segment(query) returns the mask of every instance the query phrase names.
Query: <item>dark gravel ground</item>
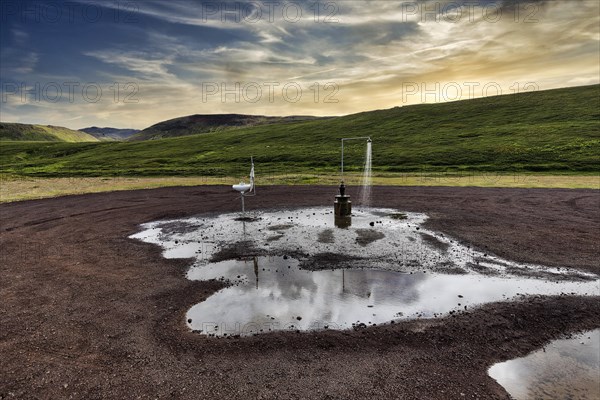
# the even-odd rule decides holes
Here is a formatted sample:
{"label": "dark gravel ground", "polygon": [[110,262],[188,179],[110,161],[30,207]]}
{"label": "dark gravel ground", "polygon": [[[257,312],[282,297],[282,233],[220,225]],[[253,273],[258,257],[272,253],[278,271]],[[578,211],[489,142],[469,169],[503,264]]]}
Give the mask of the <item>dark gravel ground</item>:
{"label": "dark gravel ground", "polygon": [[[219,282],[191,282],[185,279],[186,260],[164,260],[155,246],[128,239],[140,223],[167,218],[234,211],[240,206],[235,194],[225,187],[173,188],[86,195],[0,205],[0,399],[130,399],[145,398],[219,399],[223,398],[328,399],[398,398],[403,399],[505,399],[509,396],[485,371],[496,362],[525,355],[562,335],[600,327],[600,297],[532,297],[509,303],[496,303],[444,319],[413,321],[352,331],[309,333],[276,333],[241,339],[213,339],[188,332],[183,316],[189,307],[219,289]],[[426,212],[432,217],[427,225],[505,258],[554,266],[568,266],[599,273],[600,192],[591,190],[539,190],[460,188],[402,188],[378,187],[373,189],[374,206],[396,207],[400,210]],[[262,187],[258,197],[247,200],[248,208],[271,208],[326,205],[332,201],[336,189],[329,187]]]}

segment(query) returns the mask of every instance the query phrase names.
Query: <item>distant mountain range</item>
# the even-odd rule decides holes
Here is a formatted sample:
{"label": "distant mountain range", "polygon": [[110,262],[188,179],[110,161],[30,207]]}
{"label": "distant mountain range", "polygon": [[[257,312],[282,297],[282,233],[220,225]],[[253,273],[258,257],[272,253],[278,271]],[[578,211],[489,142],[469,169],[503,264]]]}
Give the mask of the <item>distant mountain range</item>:
{"label": "distant mountain range", "polygon": [[252,126],[299,122],[320,119],[320,117],[306,116],[295,116],[279,117],[261,116],[237,114],[197,114],[164,121],[147,128],[132,136],[129,140],[133,141],[152,140],[213,132],[227,129],[248,127]]}
{"label": "distant mountain range", "polygon": [[140,141],[161,139],[222,131],[232,129],[264,125],[281,124],[311,121],[319,119],[326,119],[331,117],[295,116],[277,117],[234,114],[198,114],[176,118],[158,123],[143,130],[102,127],[90,127],[76,131],[61,127],[22,124],[14,123],[1,123],[0,134],[0,141],[63,141],[67,142],[82,141]]}
{"label": "distant mountain range", "polygon": [[96,142],[100,140],[85,132],[68,129],[69,128],[47,125],[37,125],[13,123],[8,123],[0,122],[0,141],[37,141],[60,142]]}
{"label": "distant mountain range", "polygon": [[116,140],[119,141],[126,140],[141,131],[134,129],[122,129],[106,127],[101,128],[93,126],[88,128],[80,129],[80,131],[87,133],[102,141]]}

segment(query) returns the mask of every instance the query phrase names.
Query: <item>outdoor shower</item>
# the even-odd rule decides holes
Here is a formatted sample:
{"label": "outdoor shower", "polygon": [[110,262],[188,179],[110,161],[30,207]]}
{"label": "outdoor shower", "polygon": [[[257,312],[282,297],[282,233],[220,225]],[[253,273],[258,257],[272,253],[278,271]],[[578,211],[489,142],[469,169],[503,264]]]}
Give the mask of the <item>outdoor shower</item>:
{"label": "outdoor shower", "polygon": [[361,198],[362,205],[367,205],[370,200],[371,170],[371,165],[372,139],[369,137],[354,137],[350,138],[341,138],[341,183],[339,188],[340,194],[336,196],[334,204],[334,212],[336,217],[347,217],[351,215],[352,211],[352,203],[350,200],[350,196],[345,194],[344,173],[344,142],[351,140],[367,140],[367,145],[362,183]]}

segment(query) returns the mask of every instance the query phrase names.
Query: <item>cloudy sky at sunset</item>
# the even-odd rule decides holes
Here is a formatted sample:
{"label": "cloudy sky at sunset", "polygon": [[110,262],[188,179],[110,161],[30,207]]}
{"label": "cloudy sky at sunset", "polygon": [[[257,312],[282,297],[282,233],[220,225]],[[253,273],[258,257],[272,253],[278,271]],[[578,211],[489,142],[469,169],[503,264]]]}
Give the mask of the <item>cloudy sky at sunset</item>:
{"label": "cloudy sky at sunset", "polygon": [[528,90],[539,90],[599,83],[600,77],[600,2],[596,0],[533,1],[497,0],[401,2],[397,1],[295,1],[217,2],[182,0],[174,1],[37,1],[1,0],[0,47],[1,121],[59,125],[77,129],[92,125],[141,129],[163,120],[190,114],[233,113],[273,115],[338,115],[425,102],[447,101]]}

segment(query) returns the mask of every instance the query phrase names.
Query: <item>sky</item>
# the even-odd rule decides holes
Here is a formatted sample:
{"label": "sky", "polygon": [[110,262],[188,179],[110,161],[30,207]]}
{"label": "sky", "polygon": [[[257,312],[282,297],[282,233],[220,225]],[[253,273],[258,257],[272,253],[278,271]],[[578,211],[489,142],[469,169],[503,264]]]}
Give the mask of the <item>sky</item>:
{"label": "sky", "polygon": [[0,121],[56,125],[77,129],[94,126],[142,129],[161,121],[191,114],[233,113],[263,115],[340,115],[414,104],[439,102],[600,83],[600,0],[353,1],[278,0],[225,2],[182,0],[94,0],[0,0]]}

